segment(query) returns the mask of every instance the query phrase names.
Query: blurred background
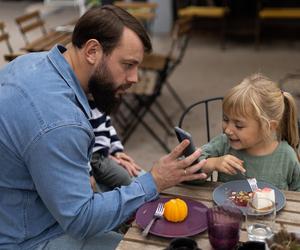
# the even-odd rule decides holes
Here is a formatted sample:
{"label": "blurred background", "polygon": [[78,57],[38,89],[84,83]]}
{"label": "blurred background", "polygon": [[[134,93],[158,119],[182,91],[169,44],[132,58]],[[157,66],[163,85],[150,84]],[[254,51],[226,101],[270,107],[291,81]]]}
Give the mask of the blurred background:
{"label": "blurred background", "polygon": [[[44,24],[47,33],[54,31],[62,32],[65,39],[63,43],[67,43],[72,30],[72,26],[84,11],[94,5],[109,4],[115,4],[121,6],[141,20],[150,34],[153,43],[154,53],[166,58],[164,70],[158,68],[159,62],[155,61],[150,71],[146,62],[140,76],[142,89],[134,90],[124,98],[133,110],[126,106],[119,109],[118,114],[112,115],[120,136],[124,141],[126,150],[144,169],[149,169],[168,149],[172,149],[178,143],[172,127],[178,124],[181,115],[186,107],[197,101],[218,96],[222,97],[228,89],[242,81],[244,77],[257,72],[265,74],[285,89],[293,93],[297,101],[299,97],[300,61],[300,1],[293,0],[215,0],[197,1],[189,0],[109,1],[70,1],[66,0],[24,1],[1,0],[0,5],[0,22],[5,24],[1,32],[9,35],[9,46],[0,40],[0,64],[1,68],[9,62],[3,57],[12,51],[21,54],[33,51],[48,50],[49,46],[34,46],[24,39],[24,35],[16,19],[27,13],[37,11]],[[205,118],[203,111],[194,109],[186,118],[184,128],[192,134],[196,145],[200,146],[207,141],[206,135]],[[221,132],[222,112],[219,104],[208,109],[212,119],[211,128],[211,137]],[[176,40],[174,28],[181,18],[189,19],[189,29],[183,40],[186,46],[182,46],[182,41]],[[29,38],[39,39],[40,31],[33,31]],[[137,110],[144,108],[145,114],[137,119]],[[135,121],[136,125],[128,135],[130,123]],[[172,89],[178,95],[180,101],[173,96]],[[172,64],[173,57],[178,56],[179,60]],[[119,120],[125,118],[129,122],[124,124]],[[151,84],[155,87],[148,89]],[[167,85],[171,85],[171,92]],[[123,118],[117,117],[121,113]],[[165,116],[160,109],[164,110]],[[41,41],[36,44],[41,45]]]}

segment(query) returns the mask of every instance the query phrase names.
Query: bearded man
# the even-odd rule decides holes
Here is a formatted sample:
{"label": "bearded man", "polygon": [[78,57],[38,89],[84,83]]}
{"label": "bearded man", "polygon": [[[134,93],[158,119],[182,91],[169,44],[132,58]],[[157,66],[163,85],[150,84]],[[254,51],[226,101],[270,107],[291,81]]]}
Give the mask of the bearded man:
{"label": "bearded man", "polygon": [[154,165],[149,173],[137,178],[128,186],[104,193],[94,193],[89,182],[89,163],[94,141],[94,132],[89,122],[90,112],[87,96],[92,95],[99,109],[104,112],[109,112],[126,89],[137,82],[138,65],[142,62],[144,53],[151,50],[150,40],[140,23],[124,10],[113,6],[106,6],[90,10],[81,17],[75,26],[70,47],[55,46],[48,52],[34,53],[19,57],[4,67],[0,72],[0,239],[0,249],[115,249],[122,236],[111,231],[130,216],[144,203],[157,198],[160,191],[184,181],[206,178],[205,174],[196,174],[204,163],[192,164],[201,153],[197,150],[193,155],[183,160],[178,159],[188,144],[188,140],[180,144],[169,154],[163,157]]}

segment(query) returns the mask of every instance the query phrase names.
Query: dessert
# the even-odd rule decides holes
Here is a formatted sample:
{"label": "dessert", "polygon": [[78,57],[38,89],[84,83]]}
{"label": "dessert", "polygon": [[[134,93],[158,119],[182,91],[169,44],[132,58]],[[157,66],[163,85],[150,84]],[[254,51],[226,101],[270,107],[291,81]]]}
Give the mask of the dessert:
{"label": "dessert", "polygon": [[243,207],[247,206],[248,202],[251,198],[253,193],[252,192],[240,191],[238,192],[232,192],[230,196],[229,195],[229,199],[233,202],[238,206],[245,206]]}
{"label": "dessert", "polygon": [[[272,206],[272,202],[275,203],[275,193],[273,189],[269,188],[265,187],[267,188],[259,189],[253,193],[252,206],[257,209],[262,210],[270,208]],[[260,199],[262,198],[268,198],[266,199]]]}
{"label": "dessert", "polygon": [[188,213],[188,207],[185,201],[181,200],[183,199],[175,198],[177,199],[171,199],[167,202],[164,205],[164,216],[166,220],[173,222],[180,222],[184,220],[187,217]]}

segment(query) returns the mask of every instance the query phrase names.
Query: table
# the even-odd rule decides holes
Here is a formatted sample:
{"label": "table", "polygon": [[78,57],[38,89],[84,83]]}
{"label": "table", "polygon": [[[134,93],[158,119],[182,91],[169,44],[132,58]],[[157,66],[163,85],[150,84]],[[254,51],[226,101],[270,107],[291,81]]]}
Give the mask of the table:
{"label": "table", "polygon": [[[167,247],[171,239],[156,236],[148,234],[147,239],[141,235],[141,230],[134,222],[133,225],[124,236],[124,238],[117,247],[118,250],[137,250],[144,249],[142,250],[164,249]],[[201,202],[210,208],[213,204],[212,197],[213,190],[221,183],[215,182],[207,182],[201,186],[197,186],[181,185],[168,189],[161,193],[161,197],[183,197],[193,199]],[[276,223],[277,231],[280,227],[280,222],[284,225],[288,231],[300,232],[300,192],[284,191],[287,201],[286,206],[276,215]],[[197,242],[199,247],[204,250],[212,250],[208,238],[207,232],[203,232],[193,237]],[[240,239],[241,243],[247,241],[247,234],[245,229],[245,225],[243,222]]]}

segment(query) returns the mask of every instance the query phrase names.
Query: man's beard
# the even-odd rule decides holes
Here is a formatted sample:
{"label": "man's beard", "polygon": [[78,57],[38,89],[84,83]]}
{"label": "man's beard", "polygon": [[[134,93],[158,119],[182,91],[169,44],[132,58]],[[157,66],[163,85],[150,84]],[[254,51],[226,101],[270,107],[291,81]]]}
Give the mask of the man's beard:
{"label": "man's beard", "polygon": [[94,99],[96,105],[99,110],[104,113],[109,114],[113,112],[116,107],[117,107],[121,100],[121,97],[116,95],[116,84],[114,83],[112,75],[104,60],[106,59],[104,59],[96,71],[91,77],[88,84],[89,91],[92,95]]}

